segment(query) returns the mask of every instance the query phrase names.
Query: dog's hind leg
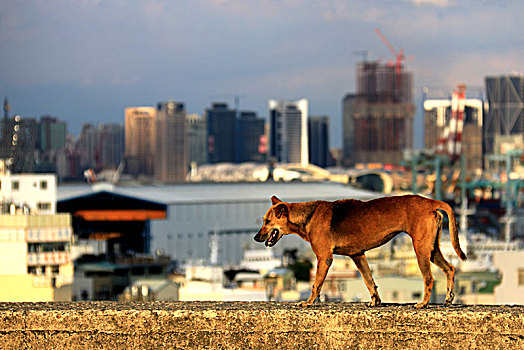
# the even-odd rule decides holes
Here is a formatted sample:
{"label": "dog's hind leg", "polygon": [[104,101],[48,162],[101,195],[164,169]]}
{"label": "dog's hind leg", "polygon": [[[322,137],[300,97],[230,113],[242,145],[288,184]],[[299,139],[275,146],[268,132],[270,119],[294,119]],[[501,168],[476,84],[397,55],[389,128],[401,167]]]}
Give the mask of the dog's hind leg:
{"label": "dog's hind leg", "polygon": [[429,303],[434,282],[434,280],[431,271],[430,258],[431,260],[432,249],[427,249],[427,246],[417,246],[414,241],[415,252],[416,254],[419,267],[422,274],[424,285],[424,294],[422,302],[416,304],[414,308],[425,308]]}
{"label": "dog's hind leg", "polygon": [[454,298],[453,287],[454,289],[454,281],[455,269],[444,257],[441,252],[439,247],[437,246],[434,252],[434,256],[432,262],[436,265],[446,274],[447,280],[447,292],[445,304],[447,307],[451,304]]}
{"label": "dog's hind leg", "polygon": [[369,291],[371,298],[371,300],[368,306],[377,306],[381,304],[381,300],[378,293],[377,287],[374,281],[366,258],[364,253],[359,254],[350,256],[355,263],[355,264],[362,276],[364,280],[365,284]]}
{"label": "dog's hind leg", "polygon": [[445,274],[447,278],[447,293],[446,298],[445,305],[450,305],[454,299],[454,295],[453,291],[454,285],[455,268],[444,258],[440,249],[440,237],[442,229],[443,221],[443,216],[441,212],[435,210],[436,224],[434,230],[437,234],[435,239],[433,253],[432,251],[431,261],[441,269]]}
{"label": "dog's hind leg", "polygon": [[317,255],[317,266],[315,278],[310,297],[307,301],[298,303],[299,306],[309,306],[313,304],[313,303],[320,294],[321,289],[324,282],[330,266],[331,266],[333,259],[333,253],[322,255]]}

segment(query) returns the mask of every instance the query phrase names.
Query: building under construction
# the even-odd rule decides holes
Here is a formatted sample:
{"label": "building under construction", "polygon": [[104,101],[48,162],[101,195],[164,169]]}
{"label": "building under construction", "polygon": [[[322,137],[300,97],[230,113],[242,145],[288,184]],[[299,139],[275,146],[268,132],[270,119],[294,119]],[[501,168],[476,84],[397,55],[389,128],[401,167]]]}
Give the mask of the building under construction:
{"label": "building under construction", "polygon": [[357,163],[364,163],[377,162],[397,165],[402,161],[404,151],[413,148],[413,122],[415,111],[412,88],[413,82],[413,74],[405,70],[400,62],[396,64],[383,64],[378,61],[364,61],[357,64],[357,93],[345,95],[343,103],[344,125],[344,156],[346,165],[353,165]]}

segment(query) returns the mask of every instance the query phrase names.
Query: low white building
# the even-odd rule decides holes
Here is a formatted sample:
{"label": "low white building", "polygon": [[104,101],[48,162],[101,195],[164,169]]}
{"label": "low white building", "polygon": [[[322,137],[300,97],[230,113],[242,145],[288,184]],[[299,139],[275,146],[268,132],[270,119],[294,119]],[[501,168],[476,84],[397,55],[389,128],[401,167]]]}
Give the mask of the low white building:
{"label": "low white building", "polygon": [[[379,289],[379,294],[383,303],[417,303],[422,300],[423,292],[423,285],[422,278],[412,277],[389,276],[387,277],[378,277],[374,278],[375,282]],[[356,278],[340,279],[337,281],[338,285],[338,291],[344,301],[353,302],[369,302],[371,299],[369,292],[362,278],[360,276]]]}
{"label": "low white building", "polygon": [[275,255],[275,251],[271,248],[263,248],[261,249],[250,249],[244,251],[244,255],[239,267],[255,271],[260,271],[261,274],[264,274],[271,270],[281,266],[282,264],[282,258]]}
{"label": "low white building", "polygon": [[50,174],[11,174],[7,172],[0,175],[1,200],[4,207],[8,207],[10,212],[18,210],[26,213],[51,214],[56,213],[57,187],[56,175]]}
{"label": "low white building", "polygon": [[524,305],[524,251],[520,250],[521,251],[499,251],[493,253],[493,262],[495,267],[502,276],[501,284],[495,287],[494,291],[495,295],[495,302],[498,304],[515,304]]}
{"label": "low white building", "polygon": [[178,301],[179,295],[179,285],[167,279],[141,279],[136,281],[131,285],[126,288],[120,298],[123,301]]}
{"label": "low white building", "polygon": [[71,300],[73,273],[73,265],[71,257],[72,229],[71,216],[67,214],[56,214],[56,176],[48,174],[20,174],[12,175],[3,171],[0,175],[0,189],[2,205],[0,207],[0,301],[48,301]]}
{"label": "low white building", "polygon": [[223,269],[218,267],[204,266],[191,266],[186,268],[186,279],[181,284],[179,291],[179,301],[267,301],[266,291],[263,287],[257,288],[252,287],[250,288],[225,288],[223,285]]}

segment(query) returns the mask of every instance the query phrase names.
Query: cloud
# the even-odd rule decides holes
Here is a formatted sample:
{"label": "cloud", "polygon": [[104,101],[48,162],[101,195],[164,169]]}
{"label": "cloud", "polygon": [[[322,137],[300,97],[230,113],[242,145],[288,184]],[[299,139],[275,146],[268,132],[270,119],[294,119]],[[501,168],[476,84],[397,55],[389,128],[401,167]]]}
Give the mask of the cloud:
{"label": "cloud", "polygon": [[116,86],[130,86],[134,85],[138,82],[138,78],[135,76],[133,77],[128,77],[124,78],[116,77],[111,81],[111,85]]}
{"label": "cloud", "polygon": [[488,52],[480,53],[476,52],[461,54],[454,59],[448,70],[443,72],[443,80],[449,83],[469,82],[474,85],[479,86],[483,86],[485,77],[491,75],[519,74],[524,76],[524,67],[521,58],[524,57],[524,49],[512,49],[504,52],[492,53]]}
{"label": "cloud", "polygon": [[346,82],[345,78],[349,77],[350,73],[347,66],[334,66],[328,65],[326,66],[309,67],[302,69],[292,69],[287,71],[271,72],[260,77],[259,83],[262,87],[267,86],[274,86],[277,91],[279,90],[283,93],[295,92],[299,94],[303,94],[314,90],[316,95],[321,95],[325,92],[333,92],[334,82]]}
{"label": "cloud", "polygon": [[416,5],[430,5],[438,7],[453,7],[457,5],[457,0],[404,0],[410,2],[411,2]]}

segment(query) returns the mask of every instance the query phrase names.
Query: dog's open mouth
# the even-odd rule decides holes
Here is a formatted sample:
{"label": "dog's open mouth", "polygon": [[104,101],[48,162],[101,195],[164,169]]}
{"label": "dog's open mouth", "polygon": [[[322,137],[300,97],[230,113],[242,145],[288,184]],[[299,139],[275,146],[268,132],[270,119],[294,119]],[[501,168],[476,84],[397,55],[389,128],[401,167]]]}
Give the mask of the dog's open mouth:
{"label": "dog's open mouth", "polygon": [[270,236],[266,242],[265,243],[266,247],[273,247],[278,241],[280,237],[280,233],[278,229],[273,229]]}

